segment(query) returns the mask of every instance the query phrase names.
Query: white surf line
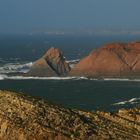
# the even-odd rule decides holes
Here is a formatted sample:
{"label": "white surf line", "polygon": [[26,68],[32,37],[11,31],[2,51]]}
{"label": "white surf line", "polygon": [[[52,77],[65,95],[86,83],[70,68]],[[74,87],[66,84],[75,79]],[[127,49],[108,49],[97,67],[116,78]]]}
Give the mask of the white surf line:
{"label": "white surf line", "polygon": [[131,99],[119,102],[112,104],[116,106],[117,105],[121,105],[130,104],[134,104],[138,103],[138,102],[140,99],[140,98],[131,98]]}
{"label": "white surf line", "polygon": [[21,76],[9,76],[2,74],[0,76],[0,80],[8,79],[11,80],[26,80],[30,79],[41,80],[88,80],[88,78],[84,77],[35,77],[27,76],[29,77]]}
{"label": "white surf line", "polygon": [[[103,81],[101,80],[106,81],[129,81],[140,82],[140,79],[129,79],[123,78],[125,79],[121,78],[105,78],[101,79],[96,79],[99,80]],[[94,78],[93,80],[95,80]],[[92,80],[92,79],[91,78],[91,80]]]}
{"label": "white surf line", "polygon": [[81,59],[76,59],[74,60],[66,60],[67,63],[73,63],[81,61],[79,60]]}
{"label": "white surf line", "polygon": [[31,77],[17,76],[8,76],[10,77],[6,76],[8,77],[4,77],[5,79],[16,80],[26,80],[30,79],[41,80],[67,80],[76,79],[76,77]]}

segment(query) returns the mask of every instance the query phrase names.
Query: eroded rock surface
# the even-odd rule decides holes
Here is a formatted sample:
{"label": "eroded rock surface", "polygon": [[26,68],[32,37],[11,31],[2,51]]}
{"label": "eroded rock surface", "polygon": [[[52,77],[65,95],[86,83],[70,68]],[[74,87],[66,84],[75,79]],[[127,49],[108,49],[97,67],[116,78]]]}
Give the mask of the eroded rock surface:
{"label": "eroded rock surface", "polygon": [[66,62],[61,51],[59,49],[55,48],[53,48],[53,47],[49,49],[44,56],[35,62],[31,68],[31,70],[26,74],[24,75],[29,76],[42,76],[40,77],[45,76],[43,77],[48,76],[46,77],[53,76],[66,76],[69,71],[70,71],[70,67],[68,63],[66,63]]}
{"label": "eroded rock surface", "polygon": [[120,139],[121,140],[140,140],[140,109],[139,107],[127,110],[124,109],[120,110],[116,113],[98,112],[100,111],[94,112],[87,112],[59,107],[61,106],[51,104],[44,100],[31,97],[26,95],[20,94],[4,91],[0,91],[0,139],[5,140],[72,140],[70,139],[77,140],[100,140],[104,139],[108,140],[112,139],[116,140]]}
{"label": "eroded rock surface", "polygon": [[108,44],[103,47],[96,50],[92,52],[86,57],[84,58],[71,70],[70,75],[78,76],[97,77],[116,77],[135,78],[139,78],[140,76],[140,42],[133,42],[131,43],[114,43]]}

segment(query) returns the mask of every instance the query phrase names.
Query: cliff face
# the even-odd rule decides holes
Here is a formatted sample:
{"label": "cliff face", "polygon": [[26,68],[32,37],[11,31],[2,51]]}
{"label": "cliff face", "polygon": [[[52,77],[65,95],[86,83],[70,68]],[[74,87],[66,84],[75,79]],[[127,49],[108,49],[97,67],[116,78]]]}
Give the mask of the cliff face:
{"label": "cliff face", "polygon": [[54,49],[53,47],[49,49],[44,56],[35,62],[31,68],[31,70],[25,75],[30,76],[64,76],[70,71],[70,67],[66,62],[61,51],[59,49],[55,48]]}
{"label": "cliff face", "polygon": [[4,91],[0,91],[0,139],[5,140],[64,140],[68,140],[72,139],[79,140],[89,140],[116,139],[116,140],[120,139],[135,140],[140,139],[140,108],[135,108],[127,110],[123,109],[118,112],[113,114],[104,112],[96,112],[92,113],[90,112],[86,112],[70,109],[66,109],[62,107],[48,103],[48,102],[43,100],[34,98],[26,95],[20,94]]}
{"label": "cliff face", "polygon": [[140,42],[136,42],[132,43],[127,43],[129,44],[121,43],[114,43],[106,45],[105,46],[94,51],[84,58],[71,70],[70,75],[78,76],[97,77],[131,77],[140,76]]}

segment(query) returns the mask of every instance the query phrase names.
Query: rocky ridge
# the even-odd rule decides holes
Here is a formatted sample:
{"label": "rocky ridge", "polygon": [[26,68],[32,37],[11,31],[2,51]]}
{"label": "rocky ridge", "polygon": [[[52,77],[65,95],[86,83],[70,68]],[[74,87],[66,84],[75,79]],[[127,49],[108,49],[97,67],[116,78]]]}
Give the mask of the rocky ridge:
{"label": "rocky ridge", "polygon": [[112,139],[116,140],[120,139],[125,140],[123,139],[130,140],[140,140],[140,107],[135,108],[126,110],[127,109],[122,109],[115,113],[99,112],[101,111],[93,112],[86,112],[73,109],[67,109],[63,107],[57,105],[51,104],[45,100],[40,99],[28,96],[20,93],[20,94],[15,93],[6,91],[0,91],[0,139],[3,140],[62,140],[71,140],[69,139],[78,140],[108,140]]}
{"label": "rocky ridge", "polygon": [[70,70],[70,67],[68,63],[66,62],[62,53],[59,49],[52,47],[46,52],[47,53],[42,56],[44,57],[42,57],[34,63],[29,72],[24,75],[27,76],[45,76],[49,77],[54,76],[66,76]]}

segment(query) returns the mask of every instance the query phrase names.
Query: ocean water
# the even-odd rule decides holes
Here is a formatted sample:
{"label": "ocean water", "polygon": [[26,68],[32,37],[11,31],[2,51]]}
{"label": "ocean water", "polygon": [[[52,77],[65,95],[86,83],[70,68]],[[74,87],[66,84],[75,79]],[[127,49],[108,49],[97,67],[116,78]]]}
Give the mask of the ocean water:
{"label": "ocean water", "polygon": [[95,111],[97,110],[112,111],[116,111],[121,108],[128,108],[133,107],[140,104],[140,80],[118,79],[104,79],[100,80],[96,79],[88,79],[85,77],[43,77],[45,78],[37,77],[31,77],[11,76],[6,75],[13,72],[22,72],[24,73],[28,71],[32,65],[34,61],[40,57],[46,52],[49,47],[53,46],[61,49],[68,62],[72,62],[85,56],[92,50],[93,50],[104,44],[111,42],[123,42],[139,40],[139,36],[90,36],[86,35],[70,36],[63,36],[54,35],[56,36],[38,35],[32,35],[34,36],[26,35],[16,35],[10,36],[0,36],[0,89],[14,91],[31,95],[39,97],[46,99],[51,102],[65,106],[71,108],[75,108],[83,110]]}

